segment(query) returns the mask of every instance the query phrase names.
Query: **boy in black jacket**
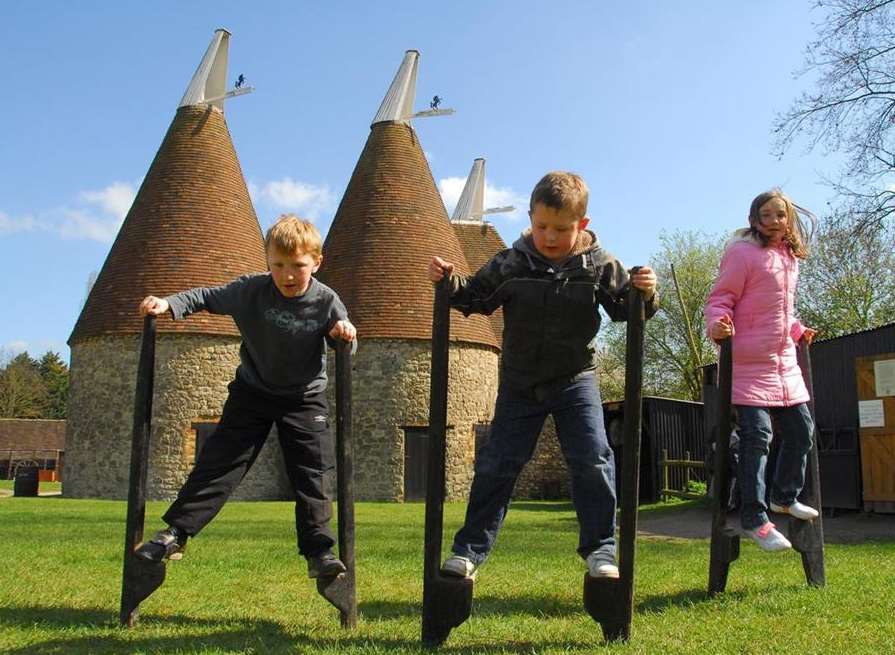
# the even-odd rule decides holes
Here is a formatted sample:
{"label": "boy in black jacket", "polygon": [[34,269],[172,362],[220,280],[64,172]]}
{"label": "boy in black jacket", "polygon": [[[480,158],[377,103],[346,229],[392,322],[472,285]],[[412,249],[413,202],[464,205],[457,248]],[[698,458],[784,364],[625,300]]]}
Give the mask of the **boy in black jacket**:
{"label": "boy in black jacket", "polygon": [[626,297],[630,283],[644,293],[648,318],[657,311],[656,275],[646,266],[631,278],[618,260],[601,248],[595,233],[586,230],[588,189],[581,177],[567,172],[550,172],[534,187],[530,202],[531,227],[507,250],[500,252],[469,279],[452,274],[454,265],[435,256],[429,266],[429,277],[434,283],[451,274],[451,305],[466,314],[489,314],[503,306],[504,326],[499,388],[490,435],[478,454],[464,526],[455,536],[451,556],[442,564],[443,574],[471,577],[488,556],[507,511],[515,481],[532,454],[547,414],[553,414],[561,447],[572,477],[572,496],[580,527],[578,552],[593,577],[619,577],[616,562],[614,464],[603,423],[602,407],[596,375],[596,336],[601,322],[598,309],[601,304],[613,321],[627,320]]}

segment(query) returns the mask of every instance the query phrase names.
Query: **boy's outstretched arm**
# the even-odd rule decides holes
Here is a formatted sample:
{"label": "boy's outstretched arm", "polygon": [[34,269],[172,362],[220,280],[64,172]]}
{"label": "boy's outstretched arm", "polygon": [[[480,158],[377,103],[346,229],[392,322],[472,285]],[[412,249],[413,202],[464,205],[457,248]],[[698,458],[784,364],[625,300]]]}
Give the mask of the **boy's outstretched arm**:
{"label": "boy's outstretched arm", "polygon": [[491,315],[501,304],[499,290],[506,277],[503,264],[508,251],[499,253],[483,266],[475,275],[466,277],[454,273],[455,265],[436,256],[432,258],[428,268],[429,280],[436,284],[446,275],[450,275],[451,287],[451,306],[461,311],[467,316],[473,313]]}
{"label": "boy's outstretched arm", "polygon": [[165,302],[174,320],[180,320],[199,311],[206,311],[213,314],[233,315],[244,302],[253,285],[263,284],[262,276],[254,275],[244,275],[226,284],[218,287],[198,287],[173,294],[159,300]]}
{"label": "boy's outstretched arm", "polygon": [[598,298],[612,321],[627,321],[627,292],[631,285],[643,292],[645,304],[645,315],[648,319],[658,311],[657,275],[649,266],[641,266],[633,276],[629,276],[628,272],[617,259],[612,258],[604,264],[599,281]]}

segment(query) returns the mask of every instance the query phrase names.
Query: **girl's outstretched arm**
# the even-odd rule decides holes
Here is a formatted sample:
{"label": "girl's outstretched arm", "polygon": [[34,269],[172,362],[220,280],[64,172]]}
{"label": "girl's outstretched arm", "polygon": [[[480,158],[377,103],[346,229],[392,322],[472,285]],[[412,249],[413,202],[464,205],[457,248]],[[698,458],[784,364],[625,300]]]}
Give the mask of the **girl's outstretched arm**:
{"label": "girl's outstretched arm", "polygon": [[734,308],[742,295],[745,284],[747,271],[744,259],[736,252],[736,248],[727,248],[721,260],[718,276],[707,298],[704,309],[707,335],[714,340],[713,329],[717,323],[729,323],[733,333],[732,322],[734,314]]}

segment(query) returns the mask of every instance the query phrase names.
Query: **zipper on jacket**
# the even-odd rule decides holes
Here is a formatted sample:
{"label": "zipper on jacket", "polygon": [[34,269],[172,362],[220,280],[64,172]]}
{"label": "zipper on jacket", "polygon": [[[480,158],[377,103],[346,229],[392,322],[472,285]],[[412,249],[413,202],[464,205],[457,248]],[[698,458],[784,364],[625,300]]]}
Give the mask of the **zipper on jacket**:
{"label": "zipper on jacket", "polygon": [[781,344],[781,350],[778,357],[778,374],[781,383],[784,406],[789,406],[789,402],[786,382],[783,376],[782,367],[783,355],[786,349],[789,336],[789,327],[791,320],[789,309],[789,293],[788,289],[789,277],[789,271],[788,267],[789,261],[789,257],[783,257],[784,285],[784,315],[783,336]]}

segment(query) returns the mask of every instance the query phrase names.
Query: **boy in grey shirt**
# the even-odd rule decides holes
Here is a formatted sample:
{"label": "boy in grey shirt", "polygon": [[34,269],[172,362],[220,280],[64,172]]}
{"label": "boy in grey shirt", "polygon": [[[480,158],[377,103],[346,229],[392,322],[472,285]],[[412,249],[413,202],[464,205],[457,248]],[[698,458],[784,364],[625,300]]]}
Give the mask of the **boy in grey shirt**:
{"label": "boy in grey shirt", "polygon": [[329,525],[333,509],[324,487],[325,476],[334,468],[332,439],[327,420],[325,339],[354,340],[356,332],[337,293],[312,277],[322,262],[322,239],[314,225],[287,214],[268,230],[265,240],[269,274],[245,275],[222,287],[192,289],[164,298],[149,296],[139,306],[141,315],[160,315],[169,310],[176,321],[200,310],[232,316],[242,336],[239,364],[218,426],[201,451],[189,477],[163,519],[169,525],[135,551],[138,556],[154,562],[181,558],[187,540],[211,521],[250,468],[275,422],[295,500],[296,529],[299,553],[307,558],[309,578],[333,576],[347,570],[331,551],[335,541]]}

